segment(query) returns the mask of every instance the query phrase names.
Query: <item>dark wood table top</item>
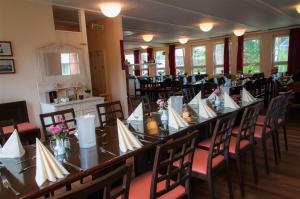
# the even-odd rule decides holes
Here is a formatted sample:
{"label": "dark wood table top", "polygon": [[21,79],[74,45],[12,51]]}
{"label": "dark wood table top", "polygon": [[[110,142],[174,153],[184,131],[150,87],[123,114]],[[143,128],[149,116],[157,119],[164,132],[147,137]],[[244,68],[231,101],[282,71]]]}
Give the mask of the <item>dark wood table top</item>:
{"label": "dark wood table top", "polygon": [[[116,127],[109,127],[102,131],[97,130],[97,146],[87,149],[80,149],[75,136],[70,139],[70,149],[65,157],[68,161],[82,168],[84,171],[81,172],[67,165],[63,164],[63,166],[71,173],[62,179],[59,179],[54,183],[46,181],[40,188],[36,183],[35,178],[35,167],[29,169],[25,172],[21,174],[17,173],[23,168],[35,164],[35,160],[27,161],[19,165],[16,165],[17,162],[33,157],[35,154],[35,149],[34,145],[25,146],[26,153],[22,158],[8,159],[0,159],[0,161],[6,166],[0,170],[1,174],[2,175],[6,176],[14,188],[22,194],[17,197],[9,190],[3,187],[2,183],[0,182],[0,199],[17,198],[35,198],[43,195],[51,190],[57,189],[72,182],[79,180],[84,177],[92,174],[96,171],[100,171],[108,166],[113,165],[125,160],[129,157],[133,156],[156,146],[159,142],[159,140],[152,138],[145,138],[141,141],[144,145],[143,147],[135,150],[124,153],[120,151],[119,146]],[[116,156],[106,153],[102,153],[99,148],[101,146],[112,153],[116,154]],[[102,137],[103,133],[107,133],[105,137]],[[48,143],[44,144],[49,148]]]}
{"label": "dark wood table top", "polygon": [[[239,111],[252,104],[242,104],[240,109],[236,110],[225,108],[221,108],[217,110],[218,117],[206,119],[197,116],[197,107],[192,107],[188,106],[184,107],[184,112],[191,117],[185,118],[185,120],[189,123],[189,127],[176,130],[168,127],[168,125],[160,120],[160,115],[153,113],[145,118],[144,122],[132,122],[126,124],[129,128],[140,140],[145,145],[141,148],[123,153],[119,148],[117,130],[116,126],[112,127],[108,127],[103,130],[97,130],[97,146],[89,149],[80,149],[76,137],[70,137],[70,151],[67,153],[65,158],[70,162],[82,168],[85,171],[79,171],[67,165],[62,165],[71,173],[62,179],[58,179],[55,183],[46,182],[40,187],[38,187],[35,181],[35,167],[32,168],[21,174],[17,173],[23,168],[35,164],[35,160],[30,160],[19,165],[15,165],[18,161],[27,159],[35,155],[35,149],[34,145],[25,146],[26,153],[22,158],[10,159],[0,159],[0,160],[5,166],[5,168],[0,169],[1,174],[7,177],[14,188],[21,193],[20,198],[36,198],[66,185],[96,172],[123,161],[133,156],[144,153],[146,151],[155,147],[164,140],[178,136],[180,136],[186,132],[198,128],[215,120],[221,116],[235,111]],[[18,198],[10,190],[4,188],[1,182],[0,185],[0,199]],[[115,156],[107,153],[102,153],[99,148],[101,146],[112,153],[116,154]],[[44,144],[49,147],[48,143]],[[105,132],[106,136],[102,136]]]}

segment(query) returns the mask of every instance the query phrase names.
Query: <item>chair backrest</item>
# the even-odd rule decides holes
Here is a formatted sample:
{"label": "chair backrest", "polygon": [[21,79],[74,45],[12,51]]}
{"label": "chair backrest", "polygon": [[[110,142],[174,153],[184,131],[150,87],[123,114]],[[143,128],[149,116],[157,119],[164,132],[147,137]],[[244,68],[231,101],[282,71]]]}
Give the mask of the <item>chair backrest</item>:
{"label": "chair backrest", "polygon": [[207,83],[204,83],[201,89],[201,93],[203,97],[204,98],[209,96],[214,90],[214,83],[210,82],[205,82]]}
{"label": "chair backrest", "polygon": [[281,103],[284,96],[278,96],[274,98],[273,97],[269,104],[266,115],[263,128],[263,132],[265,132],[267,128],[269,128],[273,130],[275,129],[277,124],[281,109],[280,111],[280,109]]}
{"label": "chair backrest", "polygon": [[16,123],[20,123],[29,122],[28,113],[27,108],[26,101],[16,101],[18,102],[14,102],[4,103],[0,104],[0,121],[13,119]]}
{"label": "chair backrest", "polygon": [[[132,167],[129,165],[124,165],[120,167],[107,174],[88,183],[84,184],[83,184],[78,188],[72,191],[68,191],[63,193],[63,194],[55,196],[52,198],[61,199],[83,199],[88,198],[93,194],[103,191],[103,199],[115,199],[117,198],[128,199]],[[115,188],[114,185],[115,183],[121,181],[119,180],[123,180],[123,182],[121,186]]]}
{"label": "chair backrest", "polygon": [[0,121],[0,142],[3,146],[5,144],[6,140],[6,135],[5,137],[4,132],[3,128],[9,126],[13,126],[15,130],[16,128],[17,130],[17,125],[15,121],[12,119],[10,120],[6,120]]}
{"label": "chair backrest", "polygon": [[73,108],[70,108],[72,109],[68,109],[54,112],[40,114],[40,118],[43,129],[44,134],[46,139],[48,138],[49,134],[47,130],[51,125],[60,125],[64,119],[65,123],[66,127],[65,127],[70,133],[70,131],[74,131],[76,128],[76,124],[75,113]]}
{"label": "chair backrest", "polygon": [[129,98],[130,111],[133,112],[136,107],[142,102],[143,103],[143,107],[144,113],[150,113],[151,111],[151,107],[149,98],[146,94],[146,96],[129,96],[128,100]]}
{"label": "chair backrest", "polygon": [[107,125],[109,126],[112,125],[116,124],[116,119],[118,118],[122,120],[124,119],[124,116],[122,108],[121,103],[120,101],[113,101],[115,102],[110,102],[96,105],[100,123],[100,127],[103,128]]}
{"label": "chair backrest", "polygon": [[212,143],[209,149],[208,163],[207,165],[208,171],[207,169],[208,172],[211,167],[212,169],[212,164],[213,158],[218,157],[216,156],[223,155],[227,160],[228,156],[228,152],[229,144],[233,126],[236,118],[237,113],[235,112],[228,115],[222,117],[217,120],[215,126],[212,137]]}
{"label": "chair backrest", "polygon": [[195,91],[193,87],[189,88],[187,88],[183,89],[183,99],[184,103],[188,103],[189,102],[193,99],[195,95]]}
{"label": "chair backrest", "polygon": [[[194,132],[185,136],[158,146],[157,145],[153,169],[151,188],[150,198],[153,199],[158,198],[163,195],[174,189],[183,183],[188,183],[190,179],[194,153],[198,131],[194,131]],[[157,189],[158,184],[162,184],[166,185],[161,189]],[[177,168],[173,166],[176,161],[180,162],[179,163]],[[161,174],[160,171],[165,171]],[[172,178],[174,181],[170,182]]]}
{"label": "chair backrest", "polygon": [[242,119],[239,126],[239,130],[237,136],[237,140],[236,144],[237,144],[236,150],[239,150],[240,148],[240,142],[243,140],[249,140],[252,145],[254,141],[254,136],[256,121],[259,114],[260,110],[263,105],[260,103],[258,103],[249,107],[245,108],[242,118]]}

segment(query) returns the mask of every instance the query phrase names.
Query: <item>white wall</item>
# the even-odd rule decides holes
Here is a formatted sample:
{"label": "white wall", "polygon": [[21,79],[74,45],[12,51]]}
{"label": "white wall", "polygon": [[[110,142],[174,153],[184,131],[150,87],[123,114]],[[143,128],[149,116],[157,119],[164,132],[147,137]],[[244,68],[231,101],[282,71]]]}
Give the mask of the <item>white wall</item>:
{"label": "white wall", "polygon": [[[86,52],[88,47],[81,44],[87,41],[86,40],[83,33],[57,32],[54,29],[52,9],[50,5],[34,3],[28,1],[18,0],[0,0],[0,40],[6,41],[11,41],[14,55],[16,70],[16,74],[0,75],[0,103],[11,102],[13,101],[26,100],[29,114],[30,121],[40,125],[39,116],[41,111],[39,101],[37,85],[37,81],[39,74],[37,71],[37,49],[48,44],[57,42],[58,41],[71,44],[77,46],[81,46]],[[84,62],[88,66],[88,59]]]}

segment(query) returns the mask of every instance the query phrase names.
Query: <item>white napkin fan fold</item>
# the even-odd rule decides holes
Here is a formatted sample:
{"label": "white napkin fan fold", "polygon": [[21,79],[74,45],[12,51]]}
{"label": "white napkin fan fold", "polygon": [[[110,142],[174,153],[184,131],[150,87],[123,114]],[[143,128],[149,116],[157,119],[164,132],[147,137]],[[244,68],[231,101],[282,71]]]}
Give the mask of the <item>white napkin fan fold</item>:
{"label": "white napkin fan fold", "polygon": [[128,118],[127,121],[143,121],[143,114],[144,116],[143,111],[143,106],[142,101],[131,114]]}
{"label": "white napkin fan fold", "polygon": [[18,158],[22,157],[25,153],[25,151],[20,140],[19,135],[16,129],[15,129],[11,135],[2,148],[0,148],[0,158]]}
{"label": "white napkin fan fold", "polygon": [[168,107],[169,124],[170,127],[177,129],[185,127],[189,126],[188,125],[186,121],[184,121],[184,120],[172,107]]}
{"label": "white napkin fan fold", "polygon": [[235,109],[237,109],[241,107],[231,98],[227,92],[225,92],[223,93],[224,101],[224,107]]}
{"label": "white napkin fan fold", "polygon": [[119,142],[119,146],[122,152],[126,152],[128,150],[134,150],[134,148],[141,148],[143,145],[129,130],[119,119],[117,119],[118,137]]}
{"label": "white napkin fan fold", "polygon": [[201,92],[201,91],[187,104],[192,105],[198,105],[200,100],[201,100],[202,97]]}
{"label": "white napkin fan fold", "polygon": [[56,182],[57,178],[59,178],[59,179],[64,177],[64,175],[68,175],[69,173],[53,155],[40,141],[40,140],[36,138],[36,174],[35,179],[38,185],[39,186],[40,186],[47,180],[51,181],[52,182]]}
{"label": "white napkin fan fold", "polygon": [[208,106],[207,101],[208,100],[201,100],[199,104],[199,114],[201,117],[208,118],[216,117],[218,115]]}
{"label": "white napkin fan fold", "polygon": [[243,88],[242,93],[242,102],[252,102],[256,101],[256,98],[249,93],[245,88]]}

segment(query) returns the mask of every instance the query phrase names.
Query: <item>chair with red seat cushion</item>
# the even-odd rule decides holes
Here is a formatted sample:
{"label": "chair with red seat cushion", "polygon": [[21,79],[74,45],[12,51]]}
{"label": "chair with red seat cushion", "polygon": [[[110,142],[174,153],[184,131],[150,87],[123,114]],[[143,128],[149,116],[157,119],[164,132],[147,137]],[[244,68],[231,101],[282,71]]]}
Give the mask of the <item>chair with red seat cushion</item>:
{"label": "chair with red seat cushion", "polygon": [[11,134],[14,130],[15,129],[17,129],[17,126],[14,120],[2,120],[4,121],[0,121],[0,144],[3,145],[4,145],[7,139],[7,129],[6,131],[7,126],[11,126],[12,128]]}
{"label": "chair with red seat cushion", "polygon": [[[153,199],[158,198],[162,199],[177,198],[187,196],[190,198],[190,182],[192,165],[196,142],[196,138],[198,133],[197,131],[183,137],[166,143],[161,145],[157,146],[153,169],[153,171],[142,175],[132,180],[130,187],[129,196],[130,199],[146,199],[150,198]],[[179,162],[178,167],[173,166],[175,162]],[[181,185],[184,184],[185,186]]]}
{"label": "chair with red seat cushion", "polygon": [[254,135],[254,138],[255,142],[263,143],[262,144],[264,154],[265,164],[266,173],[269,174],[269,167],[267,151],[267,140],[268,138],[272,138],[272,140],[274,155],[275,164],[278,164],[278,153],[276,137],[277,132],[276,129],[276,124],[278,120],[278,114],[279,116],[278,107],[280,106],[281,100],[281,96],[279,96],[272,99],[268,107],[268,109],[266,115],[264,119],[263,125],[260,125],[256,124]]}
{"label": "chair with red seat cushion", "polygon": [[234,198],[233,197],[232,187],[229,172],[229,143],[233,126],[234,124],[237,113],[234,112],[217,120],[214,129],[211,139],[210,145],[208,149],[206,149],[203,147],[198,147],[195,151],[194,160],[192,170],[192,176],[203,180],[208,181],[209,189],[210,189],[211,197],[214,198],[214,193],[213,176],[214,176],[225,168],[226,170],[227,183],[229,191],[230,198]]}
{"label": "chair with red seat cushion", "polygon": [[[81,185],[77,187],[77,188],[70,191],[64,191],[60,194],[55,195],[52,199],[78,199],[91,198],[91,196],[95,196],[92,194],[97,194],[102,192],[103,190],[103,199],[115,199],[117,198],[128,199],[131,174],[132,166],[130,165],[123,165],[118,168],[111,172],[110,172],[102,177],[87,183]],[[122,180],[122,185],[115,188],[113,183],[120,182],[118,181]]]}
{"label": "chair with red seat cushion", "polygon": [[252,162],[252,166],[254,178],[254,182],[257,183],[257,175],[255,155],[254,141],[255,123],[260,110],[261,104],[257,103],[245,109],[243,114],[242,119],[238,128],[235,128],[235,134],[232,134],[230,141],[229,150],[229,157],[236,160],[237,172],[238,172],[240,187],[240,191],[242,196],[245,196],[243,177],[241,170],[241,162],[240,157],[245,154],[249,152],[251,152]]}

